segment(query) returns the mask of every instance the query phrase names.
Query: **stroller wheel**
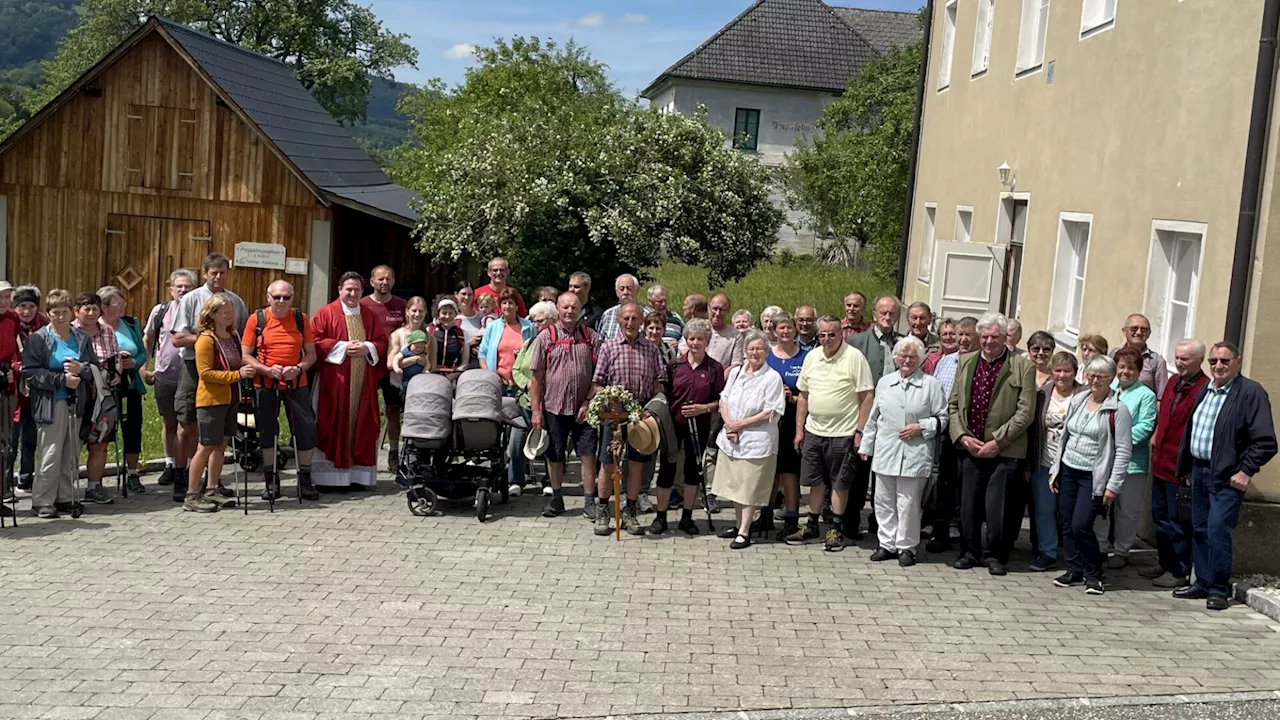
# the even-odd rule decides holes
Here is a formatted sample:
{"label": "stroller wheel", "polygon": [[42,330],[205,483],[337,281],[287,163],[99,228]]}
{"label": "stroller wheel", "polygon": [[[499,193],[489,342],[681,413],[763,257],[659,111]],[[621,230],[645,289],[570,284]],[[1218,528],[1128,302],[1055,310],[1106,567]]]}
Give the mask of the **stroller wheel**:
{"label": "stroller wheel", "polygon": [[434,515],[438,502],[437,494],[430,489],[423,486],[418,486],[409,489],[406,494],[409,509],[412,514],[419,517],[428,517]]}
{"label": "stroller wheel", "polygon": [[263,458],[260,450],[253,450],[244,452],[243,456],[240,463],[243,470],[248,473],[257,472],[263,467]]}
{"label": "stroller wheel", "polygon": [[477,518],[482,523],[487,520],[488,512],[490,501],[490,490],[483,488],[477,490],[475,506]]}

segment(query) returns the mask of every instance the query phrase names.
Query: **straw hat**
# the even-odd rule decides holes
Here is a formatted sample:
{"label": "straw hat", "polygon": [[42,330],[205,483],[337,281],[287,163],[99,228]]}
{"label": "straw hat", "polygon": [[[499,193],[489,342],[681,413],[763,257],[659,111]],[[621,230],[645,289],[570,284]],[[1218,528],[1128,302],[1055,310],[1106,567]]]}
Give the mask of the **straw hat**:
{"label": "straw hat", "polygon": [[660,434],[657,420],[650,414],[638,422],[631,422],[628,427],[628,443],[639,453],[645,455],[651,455],[658,449],[660,442]]}
{"label": "straw hat", "polygon": [[524,455],[528,461],[533,461],[545,453],[549,447],[549,436],[545,429],[535,428],[530,428],[523,450]]}

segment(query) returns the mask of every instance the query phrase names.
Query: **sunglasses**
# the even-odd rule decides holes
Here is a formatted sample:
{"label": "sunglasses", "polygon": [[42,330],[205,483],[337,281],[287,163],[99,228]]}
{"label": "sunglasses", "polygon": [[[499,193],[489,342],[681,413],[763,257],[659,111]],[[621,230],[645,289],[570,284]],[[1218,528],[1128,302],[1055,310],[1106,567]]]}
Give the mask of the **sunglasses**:
{"label": "sunglasses", "polygon": [[1028,352],[1037,353],[1051,353],[1054,349],[1050,347],[1030,347]]}
{"label": "sunglasses", "polygon": [[1127,330],[1132,334],[1150,334],[1152,330],[1148,327],[1138,327],[1128,327]]}
{"label": "sunglasses", "polygon": [[839,332],[822,331],[817,333],[818,337],[835,337],[839,335]]}
{"label": "sunglasses", "polygon": [[285,301],[290,300],[294,297],[291,295],[270,295],[269,297],[274,301]]}
{"label": "sunglasses", "polygon": [[1215,365],[1229,365],[1234,359],[1222,358],[1209,358],[1207,362],[1212,366]]}

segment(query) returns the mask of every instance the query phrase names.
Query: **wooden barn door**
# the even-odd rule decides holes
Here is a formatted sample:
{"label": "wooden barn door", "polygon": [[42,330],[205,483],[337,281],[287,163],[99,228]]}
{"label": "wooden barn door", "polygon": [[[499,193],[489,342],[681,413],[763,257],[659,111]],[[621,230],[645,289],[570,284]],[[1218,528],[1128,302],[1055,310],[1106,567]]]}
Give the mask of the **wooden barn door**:
{"label": "wooden barn door", "polygon": [[199,283],[199,268],[210,247],[210,226],[209,221],[120,215],[108,215],[106,246],[106,276],[103,283],[119,287],[128,297],[130,314],[144,315],[158,302],[168,299],[167,280],[173,270],[183,267],[196,270]]}

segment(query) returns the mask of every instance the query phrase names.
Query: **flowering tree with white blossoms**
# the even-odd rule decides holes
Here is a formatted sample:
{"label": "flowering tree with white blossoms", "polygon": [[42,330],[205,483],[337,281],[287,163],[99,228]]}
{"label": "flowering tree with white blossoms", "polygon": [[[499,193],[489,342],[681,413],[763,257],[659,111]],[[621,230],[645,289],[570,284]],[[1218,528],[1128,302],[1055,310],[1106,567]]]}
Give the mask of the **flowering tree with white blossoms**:
{"label": "flowering tree with white blossoms", "polygon": [[624,99],[608,80],[604,66],[592,60],[583,48],[517,37],[476,51],[479,62],[460,87],[448,88],[438,81],[401,100],[401,111],[410,118],[410,141],[393,155],[393,177],[422,196],[417,236],[420,249],[440,261],[455,262],[501,254],[509,258],[521,286],[550,285],[563,288],[567,274],[581,268],[602,280],[593,284],[602,302],[613,304],[611,279],[624,271],[639,274],[669,258],[705,268],[713,286],[742,277],[770,254],[784,215],[769,202],[772,177],[753,157],[727,148],[723,134],[696,117],[660,113]]}

